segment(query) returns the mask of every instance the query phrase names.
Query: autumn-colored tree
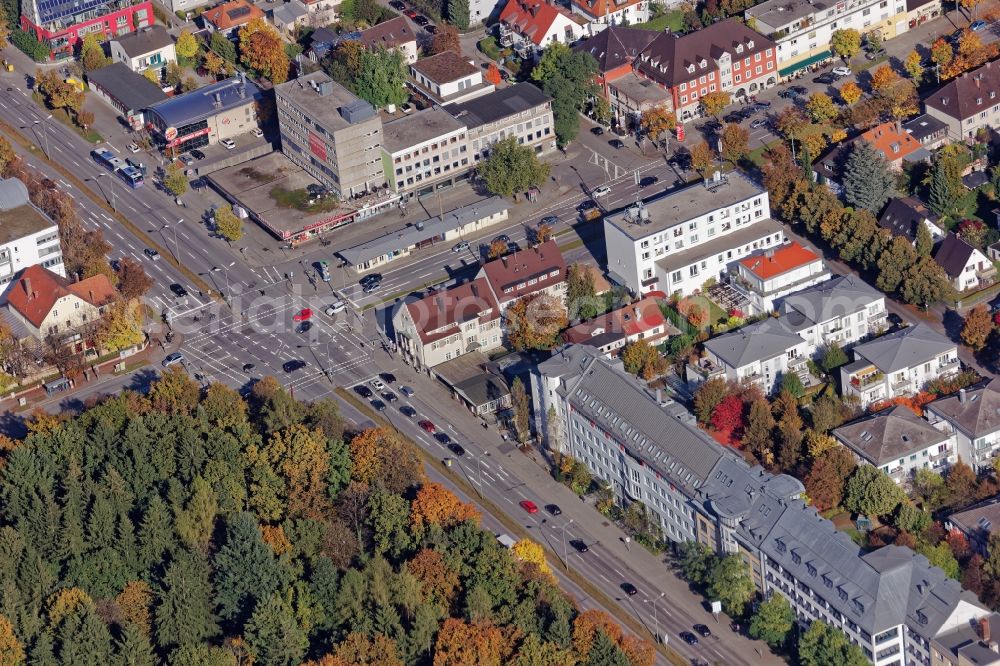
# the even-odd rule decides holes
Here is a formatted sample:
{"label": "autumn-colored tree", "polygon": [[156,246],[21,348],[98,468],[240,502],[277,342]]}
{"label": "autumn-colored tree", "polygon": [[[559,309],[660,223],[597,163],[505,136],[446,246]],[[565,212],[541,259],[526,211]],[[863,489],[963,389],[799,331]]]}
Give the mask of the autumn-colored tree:
{"label": "autumn-colored tree", "polygon": [[520,351],[528,349],[550,349],[557,343],[559,334],[568,326],[567,311],[561,299],[542,293],[535,293],[516,300],[508,309],[505,316],[507,321],[506,333],[508,342],[513,349]]}
{"label": "autumn-colored tree", "polygon": [[218,207],[214,214],[214,225],[217,232],[229,242],[235,242],[240,240],[243,236],[243,225],[241,219],[233,212],[231,204],[224,204]]}
{"label": "autumn-colored tree", "polygon": [[805,479],[807,493],[814,506],[821,511],[839,506],[843,499],[846,480],[853,472],[856,466],[856,462],[850,452],[845,447],[836,447],[817,459]]}
{"label": "autumn-colored tree", "polygon": [[259,73],[276,85],[285,82],[288,77],[290,64],[289,59],[284,49],[284,43],[276,30],[265,22],[263,18],[254,18],[239,30],[239,39],[241,62],[249,68]]}
{"label": "autumn-colored tree", "polygon": [[149,394],[152,407],[156,410],[169,414],[182,414],[191,413],[197,405],[200,392],[200,387],[179,364],[166,369],[152,386]]}
{"label": "autumn-colored tree", "polygon": [[84,606],[93,606],[93,602],[90,596],[83,590],[77,587],[60,588],[48,597],[47,608],[47,615],[50,627],[57,628],[65,618],[73,614],[80,608]]}
{"label": "autumn-colored tree", "polygon": [[930,50],[931,60],[942,67],[944,67],[951,63],[954,57],[954,51],[952,46],[948,41],[943,38],[938,38],[932,45]]}
{"label": "autumn-colored tree", "polygon": [[712,412],[711,425],[727,442],[734,443],[738,441],[742,434],[744,425],[743,410],[743,403],[737,395],[729,395],[720,402]]}
{"label": "autumn-colored tree", "polygon": [[551,224],[544,223],[540,223],[534,232],[534,242],[537,244],[541,244],[546,242],[552,238],[553,234],[553,228]]}
{"label": "autumn-colored tree", "polygon": [[24,647],[16,635],[13,626],[6,616],[0,614],[0,666],[19,666],[24,663],[25,655]]}
{"label": "autumn-colored tree", "polygon": [[141,344],[144,338],[143,323],[144,305],[138,300],[120,300],[107,306],[99,322],[97,339],[101,348],[110,351],[118,351]]}
{"label": "autumn-colored tree", "polygon": [[248,447],[247,458],[264,473],[269,472],[280,479],[285,490],[284,503],[289,517],[321,520],[329,513],[330,507],[327,492],[327,478],[329,463],[326,438],[321,431],[311,430],[300,424],[295,424],[287,428],[273,432],[264,447],[257,448],[254,444]]}
{"label": "autumn-colored tree", "polygon": [[628,344],[621,350],[620,354],[625,370],[630,373],[637,375],[648,381],[666,372],[668,363],[657,348],[650,345],[647,340],[641,339]]}
{"label": "autumn-colored tree", "polygon": [[184,27],[178,36],[175,45],[176,56],[184,61],[192,61],[198,52],[199,46],[198,42],[190,30]]}
{"label": "autumn-colored tree", "polygon": [[852,105],[862,98],[863,92],[859,86],[854,81],[849,81],[841,87],[838,94],[847,105]]}
{"label": "autumn-colored tree", "polygon": [[264,525],[260,527],[262,539],[272,550],[278,557],[292,551],[292,545],[281,525],[272,526],[270,525]]}
{"label": "autumn-colored tree", "polygon": [[485,76],[484,75],[485,80],[495,86],[501,85],[502,79],[499,69],[496,64],[491,62],[487,68]]}
{"label": "autumn-colored tree", "polygon": [[125,255],[118,263],[117,278],[117,288],[123,299],[128,300],[140,299],[151,289],[155,281],[147,275],[141,263]]}
{"label": "autumn-colored tree", "polygon": [[736,123],[728,123],[723,127],[719,137],[721,153],[723,159],[727,160],[735,166],[749,151],[750,134],[748,129]]}
{"label": "autumn-colored tree", "polygon": [[469,519],[477,523],[481,516],[473,505],[460,501],[451,491],[434,482],[428,482],[421,486],[415,496],[411,506],[411,522],[415,527],[420,528],[430,524],[436,524],[446,528]]}
{"label": "autumn-colored tree", "polygon": [[775,126],[779,133],[791,142],[799,139],[802,132],[809,123],[807,118],[804,113],[798,107],[792,106],[786,106],[779,113],[775,121]]}
{"label": "autumn-colored tree", "polygon": [[621,642],[623,637],[623,632],[620,626],[605,611],[591,609],[582,612],[573,620],[572,643],[578,655],[588,655],[599,632],[603,632],[617,644]]}
{"label": "autumn-colored tree", "polygon": [[210,50],[205,52],[203,60],[203,68],[210,74],[214,76],[219,77],[226,73],[226,61],[220,56],[213,51]]}
{"label": "autumn-colored tree", "polygon": [[529,539],[522,539],[514,544],[512,551],[515,557],[523,562],[534,565],[542,572],[547,574],[552,573],[546,560],[544,549],[537,543]]}
{"label": "autumn-colored tree", "polygon": [[690,148],[690,157],[692,167],[704,177],[711,169],[714,165],[715,158],[715,154],[710,145],[706,141],[701,141]]}
{"label": "autumn-colored tree", "polygon": [[427,548],[423,548],[414,555],[406,564],[406,569],[420,581],[422,586],[422,593],[425,600],[438,604],[445,609],[450,608],[453,598],[460,585],[459,572],[448,566],[440,552]]}
{"label": "autumn-colored tree", "polygon": [[468,666],[472,664],[479,666],[501,666],[506,663],[513,650],[518,630],[504,629],[497,627],[488,620],[480,620],[468,623],[456,618],[448,618],[443,623],[438,633],[434,648],[433,666]]}
{"label": "autumn-colored tree", "polygon": [[813,121],[817,123],[824,123],[836,117],[838,113],[836,106],[830,96],[823,92],[815,92],[809,98],[806,103],[806,109]]}
{"label": "autumn-colored tree", "polygon": [[457,29],[450,25],[444,24],[438,27],[438,31],[432,41],[431,50],[432,56],[449,51],[457,54],[461,54],[461,46]]}
{"label": "autumn-colored tree", "polygon": [[189,182],[182,168],[177,163],[169,163],[166,168],[163,179],[163,184],[172,195],[178,197],[187,192],[189,186]]}
{"label": "autumn-colored tree", "polygon": [[961,332],[961,337],[963,342],[971,347],[976,351],[982,350],[994,328],[988,307],[984,304],[980,304],[973,308],[966,317]]}
{"label": "autumn-colored tree", "polygon": [[401,493],[422,480],[423,476],[418,458],[410,446],[404,442],[395,434],[383,428],[375,428],[363,431],[351,438],[349,446],[352,463],[351,478],[369,485],[379,482],[385,490],[392,493]]}
{"label": "autumn-colored tree", "polygon": [[884,64],[876,69],[872,74],[871,85],[872,89],[877,92],[881,91],[885,89],[899,81],[900,77],[890,65]]}
{"label": "autumn-colored tree", "polygon": [[912,50],[907,56],[904,62],[904,68],[908,75],[915,85],[919,85],[924,75],[924,69],[921,56],[916,50]]}
{"label": "autumn-colored tree", "polygon": [[152,590],[146,581],[130,581],[114,599],[123,620],[133,624],[143,632],[146,636],[150,636],[151,628],[151,608],[154,597]]}
{"label": "autumn-colored tree", "polygon": [[101,41],[104,33],[96,32],[89,32],[84,38],[80,47],[80,60],[83,67],[86,72],[90,72],[108,65],[111,61],[105,54]]}
{"label": "autumn-colored tree", "polygon": [[861,36],[859,30],[848,28],[850,29],[838,29],[832,33],[830,46],[833,53],[844,60],[845,62],[851,58],[859,52],[861,48]]}
{"label": "autumn-colored tree", "polygon": [[670,131],[676,128],[677,124],[676,116],[673,112],[662,106],[656,106],[641,113],[640,120],[640,127],[653,142],[660,141],[664,132]]}
{"label": "autumn-colored tree", "polygon": [[729,93],[722,91],[708,92],[700,98],[700,104],[701,108],[706,115],[717,116],[730,104],[731,98]]}
{"label": "autumn-colored tree", "polygon": [[494,239],[489,245],[487,251],[487,257],[492,260],[505,255],[509,249],[508,243],[502,240]]}
{"label": "autumn-colored tree", "polygon": [[376,633],[372,636],[359,632],[350,632],[335,648],[332,657],[346,666],[403,666],[397,642],[381,633]]}

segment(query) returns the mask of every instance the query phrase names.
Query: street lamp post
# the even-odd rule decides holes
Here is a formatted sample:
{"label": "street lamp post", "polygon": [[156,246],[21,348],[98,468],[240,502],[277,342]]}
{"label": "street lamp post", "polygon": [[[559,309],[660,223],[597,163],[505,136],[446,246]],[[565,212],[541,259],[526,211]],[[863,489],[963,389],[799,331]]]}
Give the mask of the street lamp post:
{"label": "street lamp post", "polygon": [[41,125],[41,128],[44,146],[44,151],[46,158],[50,158],[47,136],[47,132],[45,128],[45,122],[52,118],[52,114],[50,114],[42,120],[35,120],[31,122],[33,126],[37,125]]}
{"label": "street lamp post", "polygon": [[[652,602],[654,614],[654,621],[655,633],[654,638],[656,643],[660,643],[658,619],[656,599],[655,598]],[[658,598],[658,599],[662,599],[666,593],[662,591]]]}
{"label": "street lamp post", "polygon": [[566,534],[566,530],[569,525],[573,524],[573,519],[571,519],[566,523],[564,524],[563,529],[564,562],[564,565],[568,572],[569,569],[568,562],[568,554]]}
{"label": "street lamp post", "polygon": [[172,228],[174,240],[174,248],[173,253],[175,261],[179,264],[179,249],[177,237],[177,227],[185,221],[181,218],[174,223],[164,223],[160,229],[161,231],[168,228]]}
{"label": "street lamp post", "polygon": [[[113,175],[109,178],[110,184],[111,200],[111,204],[114,212],[117,213],[116,202],[116,195]],[[105,177],[111,175],[105,172],[101,172],[96,176],[99,178]]]}
{"label": "street lamp post", "polygon": [[221,270],[225,272],[226,288],[226,301],[231,307],[231,296],[230,285],[228,277],[228,271],[231,267],[235,265],[236,261],[235,260],[227,265],[217,266],[210,269],[214,272],[217,272]]}

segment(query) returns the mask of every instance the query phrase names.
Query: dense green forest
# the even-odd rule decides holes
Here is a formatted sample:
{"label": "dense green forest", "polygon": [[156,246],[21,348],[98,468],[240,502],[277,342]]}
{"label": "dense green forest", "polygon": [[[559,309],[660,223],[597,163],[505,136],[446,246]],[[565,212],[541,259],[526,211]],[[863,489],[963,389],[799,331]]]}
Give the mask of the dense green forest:
{"label": "dense green forest", "polygon": [[653,663],[652,645],[624,633],[605,613],[582,611],[557,586],[537,548],[504,549],[479,523],[477,511],[440,486],[426,481],[412,446],[383,429],[347,433],[334,401],[299,403],[269,377],[256,384],[247,398],[218,383],[203,390],[181,371],[170,371],[145,396],[127,391],[68,418],[36,413],[24,440],[0,439],[0,666],[144,666],[167,663],[180,666],[391,665],[645,666]]}

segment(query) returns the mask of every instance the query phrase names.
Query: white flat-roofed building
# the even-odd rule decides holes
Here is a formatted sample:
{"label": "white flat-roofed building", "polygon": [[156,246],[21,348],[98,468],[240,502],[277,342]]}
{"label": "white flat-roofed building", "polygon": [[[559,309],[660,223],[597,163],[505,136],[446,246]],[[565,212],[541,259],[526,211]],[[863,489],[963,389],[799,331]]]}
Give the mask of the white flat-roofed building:
{"label": "white flat-roofed building", "polygon": [[398,192],[430,193],[438,182],[451,182],[474,167],[469,154],[466,126],[439,107],[432,107],[386,123],[383,127],[382,157],[386,180],[391,188]]}
{"label": "white flat-roofed building", "polygon": [[791,242],[778,247],[758,251],[736,263],[735,274],[731,272],[730,283],[749,299],[751,314],[773,311],[777,302],[786,295],[828,279],[830,275],[821,256],[796,242]]}
{"label": "white flat-roofed building", "polygon": [[706,281],[719,278],[729,264],[759,251],[781,246],[785,238],[782,226],[769,218],[768,192],[745,176],[735,173],[677,190],[604,218],[605,239],[610,277],[640,296],[651,291],[688,295],[700,290]]}
{"label": "white flat-roofed building", "polygon": [[19,271],[37,264],[62,277],[66,277],[57,224],[30,202],[28,190],[22,182],[16,178],[0,179],[0,285],[7,285]]}

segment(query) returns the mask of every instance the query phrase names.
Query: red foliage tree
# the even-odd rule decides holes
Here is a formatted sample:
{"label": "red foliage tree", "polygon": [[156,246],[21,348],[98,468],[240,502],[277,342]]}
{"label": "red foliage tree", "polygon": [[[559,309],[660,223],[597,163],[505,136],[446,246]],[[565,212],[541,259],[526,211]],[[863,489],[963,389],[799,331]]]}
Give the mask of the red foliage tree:
{"label": "red foliage tree", "polygon": [[964,534],[955,529],[949,531],[945,539],[949,546],[955,558],[961,562],[967,558],[971,551],[970,545]]}
{"label": "red foliage tree", "polygon": [[490,63],[485,74],[485,78],[487,81],[495,86],[499,86],[502,81],[502,77],[498,68],[494,63]]}
{"label": "red foliage tree", "polygon": [[712,414],[711,423],[712,427],[721,434],[731,443],[736,443],[741,436],[744,426],[744,404],[736,395],[730,395],[723,399],[716,407]]}

